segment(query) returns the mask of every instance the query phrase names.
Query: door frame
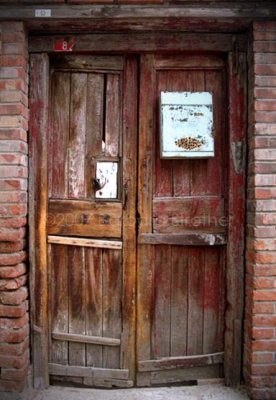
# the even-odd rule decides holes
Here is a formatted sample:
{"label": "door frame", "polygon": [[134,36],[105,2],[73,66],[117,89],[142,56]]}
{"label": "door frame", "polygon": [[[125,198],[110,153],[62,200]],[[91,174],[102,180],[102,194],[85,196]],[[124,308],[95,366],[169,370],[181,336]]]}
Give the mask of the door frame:
{"label": "door frame", "polygon": [[[227,272],[226,277],[227,299],[224,367],[226,385],[237,385],[241,378],[242,352],[242,334],[244,295],[244,233],[245,211],[245,164],[247,71],[246,64],[247,38],[246,34],[192,34],[180,32],[181,33],[147,33],[113,34],[67,35],[65,40],[61,35],[38,36],[30,37],[29,45],[30,57],[30,147],[29,216],[30,283],[32,356],[34,387],[43,389],[49,385],[48,364],[47,299],[47,252],[46,229],[47,203],[47,152],[45,151],[48,128],[50,67],[49,66],[49,55],[55,53],[55,44],[63,40],[67,43],[74,42],[75,46],[71,54],[81,54],[82,52],[108,54],[112,53],[125,54],[134,53],[139,54],[147,52],[215,52],[224,53],[227,58],[228,80],[228,96],[229,114],[228,123],[230,155],[229,198],[229,222],[227,256]],[[130,312],[131,327],[130,337],[130,341],[135,342],[135,325],[136,321],[135,308],[134,312]],[[136,301],[135,284],[134,291],[128,293],[130,301]],[[135,351],[131,356],[131,363],[135,365]],[[135,277],[131,275],[129,284],[133,284]],[[146,129],[141,124],[139,129]],[[132,259],[131,262],[136,264],[136,260]]]}

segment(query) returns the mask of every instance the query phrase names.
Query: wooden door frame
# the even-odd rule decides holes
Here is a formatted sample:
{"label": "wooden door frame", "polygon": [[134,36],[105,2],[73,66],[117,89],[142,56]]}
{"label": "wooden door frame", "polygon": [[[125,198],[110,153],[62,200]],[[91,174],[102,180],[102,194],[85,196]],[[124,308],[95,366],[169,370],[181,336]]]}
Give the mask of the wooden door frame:
{"label": "wooden door frame", "polygon": [[[146,34],[130,33],[132,34],[76,35],[67,36],[66,41],[74,40],[76,45],[72,54],[79,54],[83,52],[108,54],[113,53],[128,54],[130,48],[132,53],[157,52],[163,51],[172,53],[189,51],[220,52],[228,56],[228,74],[229,136],[230,146],[229,209],[230,221],[228,234],[229,242],[227,249],[227,301],[225,343],[225,382],[229,385],[237,385],[241,378],[243,302],[244,248],[245,195],[245,172],[244,153],[246,133],[246,61],[247,39],[246,35],[219,34],[151,33]],[[30,62],[30,162],[29,215],[30,237],[30,280],[31,294],[32,355],[34,386],[38,388],[45,388],[49,385],[48,366],[47,297],[47,253],[46,230],[47,200],[47,152],[43,151],[46,146],[48,125],[49,85],[49,55],[54,53],[55,43],[65,37],[60,35],[30,37],[29,48],[31,53]],[[128,300],[132,301],[136,296],[135,291],[129,294]],[[134,341],[134,325],[131,332],[130,341]],[[133,325],[136,317],[133,312],[130,317]],[[130,363],[136,363],[133,355]],[[133,282],[134,276],[131,276],[129,283]],[[137,263],[133,258],[130,263]],[[125,311],[130,312],[129,307]]]}

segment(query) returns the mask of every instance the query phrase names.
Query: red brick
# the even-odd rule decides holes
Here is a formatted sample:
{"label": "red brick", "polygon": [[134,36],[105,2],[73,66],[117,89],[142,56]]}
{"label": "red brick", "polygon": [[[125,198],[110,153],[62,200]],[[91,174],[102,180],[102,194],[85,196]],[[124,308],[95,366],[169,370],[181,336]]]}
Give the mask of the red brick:
{"label": "red brick", "polygon": [[[253,58],[255,64],[276,64],[276,55],[272,53],[255,53]],[[261,95],[257,95],[256,97],[262,97]],[[253,65],[253,62],[252,63]]]}
{"label": "red brick", "polygon": [[273,363],[274,361],[273,353],[265,352],[254,352],[252,355],[252,362],[255,363],[259,363],[264,364],[269,363]]}
{"label": "red brick", "polygon": [[[257,186],[275,186],[276,184],[276,174],[272,175],[259,174],[254,177],[256,187]],[[266,149],[265,151],[267,151]]]}
{"label": "red brick", "polygon": [[[276,186],[275,188],[271,187],[272,188],[258,188],[252,189],[252,197],[254,197],[257,199],[275,199],[276,197]],[[265,216],[267,216],[266,214]]]}
{"label": "red brick", "polygon": [[1,368],[1,379],[13,381],[21,381],[26,378],[29,368],[29,363],[22,368],[20,369],[11,369]]}
{"label": "red brick", "polygon": [[18,190],[27,190],[27,180],[24,178],[18,178],[16,179],[0,179],[0,191]]}
{"label": "red brick", "polygon": [[21,392],[24,388],[26,384],[25,381],[15,381],[1,380],[0,378],[0,392],[5,391]]}
{"label": "red brick", "polygon": [[19,356],[26,352],[28,350],[29,346],[29,337],[27,337],[23,342],[17,343],[0,343],[0,355],[8,355],[6,354],[12,355]]}
{"label": "red brick", "polygon": [[255,64],[254,69],[255,74],[258,75],[276,75],[276,65],[272,64]]}
{"label": "red brick", "polygon": [[20,276],[25,275],[27,271],[26,264],[21,263],[21,264],[16,265],[14,266],[4,267],[0,267],[0,278],[5,279],[16,278]]}
{"label": "red brick", "polygon": [[[249,164],[249,173],[270,174],[275,174],[276,172],[276,163],[271,161],[256,161],[258,160],[254,161],[254,165],[251,161],[251,164]],[[251,187],[254,186],[254,178],[251,183]]]}
{"label": "red brick", "polygon": [[268,52],[275,53],[276,51],[276,44],[275,42],[263,41],[253,42],[253,51],[256,52]]}
{"label": "red brick", "polygon": [[0,318],[0,329],[19,329],[24,327],[28,322],[29,318],[27,312],[23,317],[19,318]]}
{"label": "red brick", "polygon": [[1,22],[1,28],[3,33],[11,32],[13,33],[17,32],[21,32],[22,36],[24,33],[24,23],[22,22],[18,22],[12,21],[12,23],[9,21],[5,21]]}
{"label": "red brick", "polygon": [[[276,315],[271,315],[273,316],[267,315],[254,315],[253,318],[253,325],[256,327],[271,327],[275,328],[276,324]],[[269,350],[276,350],[276,348],[274,349],[266,349]],[[266,350],[264,349],[259,349],[262,350]],[[275,344],[276,346],[276,342],[275,340]]]}
{"label": "red brick", "polygon": [[[20,276],[15,278],[5,279],[1,279],[0,282],[0,291],[10,290],[14,290],[19,288],[25,285],[27,281],[27,277],[26,275],[22,275]],[[1,271],[3,269],[1,268],[0,268]]]}
{"label": "red brick", "polygon": [[[18,140],[1,140],[0,143],[0,152],[13,152],[27,154],[28,152],[28,147],[26,143],[26,142]],[[20,129],[14,129],[11,131],[15,132],[16,131],[20,131]],[[4,131],[8,131],[6,128]],[[0,132],[2,131],[1,129]]]}
{"label": "red brick", "polygon": [[[276,226],[272,226],[268,227],[268,226],[266,227],[255,227],[251,230],[253,230],[252,234],[253,232],[254,237],[264,238],[268,238],[272,237],[272,238],[276,237]],[[250,229],[249,230],[250,232]]]}
{"label": "red brick", "polygon": [[[275,148],[276,150],[276,138],[269,136],[254,136],[250,139],[249,144],[249,146],[251,149],[256,148],[269,148],[267,149]],[[255,152],[254,150],[254,156],[255,154],[256,150]]]}
{"label": "red brick", "polygon": [[254,277],[254,287],[257,289],[265,289],[276,288],[276,277]]}
{"label": "red brick", "polygon": [[276,290],[257,290],[253,291],[253,299],[259,301],[276,301]]}
{"label": "red brick", "polygon": [[[28,302],[26,301],[20,305],[16,306],[4,305],[0,305],[0,317],[7,317],[18,318],[24,316],[24,315],[28,310]],[[4,338],[3,341],[5,341]]]}
{"label": "red brick", "polygon": [[[25,234],[25,229],[23,228],[16,229],[8,228],[2,228],[1,226],[0,231],[0,240],[3,241],[7,242],[8,241],[14,242],[24,238]],[[0,265],[5,265],[5,263],[1,263],[1,261],[0,260]],[[6,265],[10,265],[12,264],[8,264]],[[16,263],[17,262],[13,263],[16,264]]]}
{"label": "red brick", "polygon": [[276,160],[275,151],[276,150],[270,149],[255,149],[253,154],[254,160],[269,160],[274,161]]}
{"label": "red brick", "polygon": [[10,31],[2,31],[2,42],[7,43],[15,43],[13,42],[21,43],[25,43],[26,40],[25,35],[22,31],[22,33],[18,32]]}
{"label": "red brick", "polygon": [[0,253],[11,253],[23,250],[25,246],[25,240],[22,239],[15,242],[0,242]]}
{"label": "red brick", "polygon": [[270,21],[264,20],[266,21],[255,21],[253,25],[254,30],[254,34],[257,31],[275,31],[276,29],[276,22],[274,21]]}
{"label": "red brick", "polygon": [[11,305],[18,305],[22,303],[23,301],[27,299],[28,295],[28,291],[26,287],[20,287],[18,290],[5,292],[0,292],[0,300],[2,304]]}
{"label": "red brick", "polygon": [[[0,216],[0,228],[19,228],[23,227],[26,225],[27,221],[26,217],[4,217]],[[0,230],[1,232],[1,229]]]}
{"label": "red brick", "polygon": [[[1,128],[0,131],[0,140],[5,141],[9,140],[8,144],[9,143],[14,140],[18,140],[21,144],[22,142],[20,141],[26,142],[27,140],[27,135],[26,131],[21,128],[11,129],[12,128],[5,129]],[[11,150],[6,150],[9,151],[16,151],[13,149],[9,149]],[[1,151],[5,151],[1,148],[1,145],[0,144]]]}
{"label": "red brick", "polygon": [[14,165],[10,166],[4,165],[0,165],[0,178],[16,178],[20,177],[27,178],[28,174],[28,172],[27,167],[23,166],[16,166]]}
{"label": "red brick", "polygon": [[256,314],[273,314],[275,313],[274,304],[270,302],[265,303],[263,302],[254,302],[253,305],[253,313]]}
{"label": "red brick", "polygon": [[272,376],[276,374],[276,365],[252,365],[252,374],[255,375],[265,375]]}
{"label": "red brick", "polygon": [[[275,99],[276,97],[276,88],[261,88],[257,87],[255,88],[254,89],[254,94],[255,98],[268,99]],[[275,65],[276,63],[276,55],[273,55],[273,56],[275,59]]]}
{"label": "red brick", "polygon": [[5,368],[9,367],[13,368],[20,369],[28,365],[29,361],[29,355],[27,351],[26,353],[21,356],[22,357],[8,355],[4,356],[0,356],[0,367],[4,367]]}
{"label": "red brick", "polygon": [[27,212],[27,204],[0,204],[0,215],[11,216],[15,216],[17,215],[22,216],[26,216]]}
{"label": "red brick", "polygon": [[22,90],[23,92],[27,94],[28,92],[27,85],[25,81],[21,79],[0,79],[0,90]]}
{"label": "red brick", "polygon": [[[26,203],[27,201],[27,193],[22,191],[20,192],[13,191],[9,192],[10,191],[6,191],[1,193],[0,203]],[[0,157],[1,159],[1,155]]]}
{"label": "red brick", "polygon": [[[253,244],[255,249],[258,250],[276,250],[276,239],[253,239],[251,243]],[[276,222],[276,214],[274,214],[275,220]],[[261,215],[261,217],[265,217],[264,215]],[[260,223],[260,221],[258,218],[258,223]],[[258,215],[257,217],[259,217]],[[263,218],[262,219],[263,222]]]}
{"label": "red brick", "polygon": [[16,43],[2,43],[2,54],[5,55],[25,55],[26,48],[24,43],[18,43],[14,42]]}
{"label": "red brick", "polygon": [[25,117],[26,118],[28,118],[28,110],[23,104],[19,103],[16,103],[12,104],[0,104],[0,115],[3,116],[14,116],[21,115]]}
{"label": "red brick", "polygon": [[18,165],[27,166],[27,156],[23,154],[11,153],[0,153],[0,164],[3,165]]}
{"label": "red brick", "polygon": [[0,266],[2,265],[6,265],[6,266],[10,265],[14,265],[20,263],[26,259],[26,253],[21,251],[22,252],[12,253],[7,255],[5,254],[0,254]]}
{"label": "red brick", "polygon": [[6,55],[2,56],[4,55],[0,56],[0,66],[3,67],[24,67],[26,66],[26,62],[25,58],[20,55],[14,55],[8,56]]}
{"label": "red brick", "polygon": [[256,276],[272,276],[276,275],[276,267],[275,265],[271,265],[267,264],[267,265],[256,264],[254,267],[254,272]]}
{"label": "red brick", "polygon": [[253,339],[273,339],[274,337],[274,328],[257,328],[253,327],[252,338]]}
{"label": "red brick", "polygon": [[276,85],[276,77],[272,76],[256,76],[255,80],[255,84],[256,86],[265,87],[275,87]]}

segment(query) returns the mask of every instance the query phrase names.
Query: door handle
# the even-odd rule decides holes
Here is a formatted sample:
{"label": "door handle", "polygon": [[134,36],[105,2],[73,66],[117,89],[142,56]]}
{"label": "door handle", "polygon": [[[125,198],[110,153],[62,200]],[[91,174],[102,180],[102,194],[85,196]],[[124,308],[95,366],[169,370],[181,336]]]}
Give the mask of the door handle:
{"label": "door handle", "polygon": [[128,180],[124,183],[123,188],[123,210],[126,210],[127,209],[128,201],[128,184],[129,180]]}

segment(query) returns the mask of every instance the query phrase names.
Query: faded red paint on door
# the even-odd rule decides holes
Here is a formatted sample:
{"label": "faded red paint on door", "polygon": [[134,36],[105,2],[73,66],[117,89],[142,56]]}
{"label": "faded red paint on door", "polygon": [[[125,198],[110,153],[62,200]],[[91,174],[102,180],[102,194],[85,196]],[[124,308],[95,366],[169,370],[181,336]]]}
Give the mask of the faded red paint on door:
{"label": "faded red paint on door", "polygon": [[[140,144],[138,204],[141,220],[139,235],[138,296],[138,385],[170,383],[223,376],[223,369],[225,298],[225,258],[227,223],[227,206],[228,156],[226,70],[224,60],[216,56],[193,55],[181,56],[143,56],[141,63],[140,114]],[[160,158],[159,99],[160,91],[195,92],[211,92],[213,97],[215,158],[197,159],[164,160]]]}

